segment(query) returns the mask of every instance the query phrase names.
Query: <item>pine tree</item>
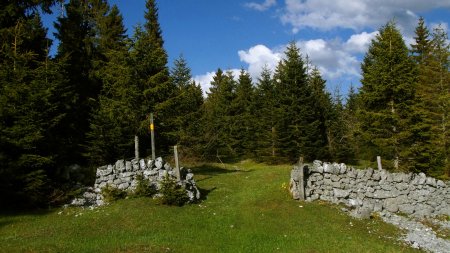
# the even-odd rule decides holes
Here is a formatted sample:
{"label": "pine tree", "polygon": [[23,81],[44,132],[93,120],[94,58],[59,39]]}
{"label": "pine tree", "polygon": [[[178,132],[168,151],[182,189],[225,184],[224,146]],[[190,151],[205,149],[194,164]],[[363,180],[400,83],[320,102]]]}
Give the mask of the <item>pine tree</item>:
{"label": "pine tree", "polygon": [[201,115],[200,113],[200,109],[203,103],[203,99],[201,87],[195,83],[192,79],[191,71],[187,64],[187,63],[183,56],[180,57],[174,61],[174,66],[171,72],[171,80],[177,91],[172,104],[173,112],[172,118],[173,134],[176,139],[178,144],[181,144],[184,152],[191,156],[195,156],[200,154],[198,145],[202,134],[199,127]]}
{"label": "pine tree", "polygon": [[393,22],[390,22],[381,28],[379,34],[372,42],[362,64],[362,86],[360,91],[361,107],[358,113],[361,123],[361,130],[367,149],[368,158],[372,159],[379,154],[386,160],[393,160],[393,166],[407,169],[408,162],[411,157],[409,148],[411,143],[409,141],[412,133],[409,125],[411,117],[412,106],[414,103],[416,69],[411,59],[408,55],[408,50],[400,33]]}
{"label": "pine tree", "polygon": [[432,51],[431,55],[432,59],[430,63],[430,69],[433,75],[430,79],[431,86],[430,111],[432,112],[431,117],[433,122],[432,135],[433,137],[432,144],[438,147],[436,159],[439,170],[434,172],[434,174],[441,174],[445,173],[448,178],[450,175],[450,133],[449,133],[450,117],[450,45],[448,41],[448,36],[445,30],[442,26],[439,26],[433,30],[432,47]]}
{"label": "pine tree", "polygon": [[337,134],[337,126],[333,126],[337,119],[337,111],[333,111],[333,107],[330,93],[326,91],[326,82],[322,77],[317,67],[314,67],[308,77],[308,84],[312,90],[313,102],[314,124],[318,128],[316,129],[317,135],[314,145],[316,148],[315,154],[322,159],[328,159],[332,154],[336,154],[338,150],[338,142],[336,134]]}
{"label": "pine tree", "polygon": [[[155,113],[155,130],[156,146],[160,152],[167,151],[168,147],[176,142],[171,134],[171,118],[170,107],[173,101],[170,99],[176,96],[176,90],[169,78],[169,71],[167,67],[167,54],[163,47],[163,40],[160,27],[158,21],[158,10],[154,0],[147,0],[146,4],[145,23],[142,27],[138,26],[135,31],[131,53],[131,57],[133,69],[133,81],[138,89],[140,96],[139,100],[140,106],[135,109],[134,113],[139,120],[139,124],[135,125],[135,140],[139,140],[138,136],[148,138],[149,113]],[[145,141],[142,143],[150,143],[150,141]]]}
{"label": "pine tree", "polygon": [[204,104],[204,116],[202,120],[204,124],[204,134],[205,144],[203,153],[203,157],[210,160],[220,157],[230,158],[236,156],[235,152],[232,146],[234,142],[233,136],[231,135],[232,111],[231,104],[235,97],[235,82],[231,72],[225,73],[220,69],[218,69],[211,83],[210,90]]}
{"label": "pine tree", "polygon": [[264,67],[261,73],[261,77],[259,78],[255,92],[255,108],[257,108],[254,113],[255,117],[254,122],[255,128],[256,156],[265,160],[269,160],[274,158],[276,154],[276,146],[277,137],[275,128],[276,124],[276,118],[278,114],[276,106],[276,92],[273,80],[271,76],[271,71],[266,67]]}
{"label": "pine tree", "polygon": [[290,43],[285,52],[286,58],[281,61],[277,67],[275,75],[277,93],[277,105],[279,113],[277,121],[276,132],[278,137],[277,148],[281,156],[293,161],[297,160],[301,155],[307,160],[318,158],[323,147],[317,143],[317,139],[321,139],[319,127],[320,122],[316,118],[311,86],[308,84],[308,80],[305,63],[295,43]]}
{"label": "pine tree", "polygon": [[231,124],[231,129],[234,142],[232,145],[233,149],[238,157],[247,156],[254,156],[255,143],[255,138],[254,119],[253,115],[256,108],[254,108],[254,90],[251,77],[245,70],[241,69],[238,79],[235,92],[236,96],[232,102],[231,106],[233,112],[233,116]]}
{"label": "pine tree", "polygon": [[45,37],[46,31],[43,27],[37,10],[29,10],[35,5],[25,6],[18,3],[15,13],[3,13],[2,17],[9,17],[16,20],[14,24],[2,21],[1,34],[2,39],[0,64],[0,193],[1,202],[15,202],[21,204],[43,205],[47,203],[50,189],[50,180],[57,180],[57,175],[54,152],[56,148],[52,139],[55,133],[55,127],[64,116],[60,111],[59,100],[55,98],[64,94],[64,78],[59,65],[53,63],[48,57],[49,40]]}
{"label": "pine tree", "polygon": [[65,71],[69,80],[68,85],[73,94],[66,110],[67,117],[65,117],[59,130],[59,136],[66,145],[59,152],[59,156],[62,164],[84,163],[83,154],[86,141],[86,134],[89,129],[89,118],[96,104],[101,87],[101,83],[93,75],[93,64],[98,55],[95,46],[95,24],[92,14],[91,5],[90,1],[72,0],[65,7],[66,15],[59,17],[55,25],[57,32],[55,36],[60,42],[56,56],[56,60],[65,62]]}
{"label": "pine tree", "polygon": [[113,6],[110,11],[103,13],[101,17],[97,17],[98,22],[99,46],[102,53],[101,57],[95,61],[98,65],[98,69],[93,72],[101,79],[102,85],[102,90],[98,100],[98,105],[92,115],[90,122],[90,130],[87,135],[88,139],[87,152],[85,155],[94,165],[110,163],[120,158],[125,159],[132,157],[133,151],[133,135],[134,137],[133,125],[138,124],[138,120],[133,113],[134,108],[139,106],[137,98],[139,96],[136,86],[133,86],[131,65],[129,53],[129,41],[126,37],[121,15],[116,6]]}
{"label": "pine tree", "polygon": [[430,108],[430,92],[432,92],[429,78],[433,75],[430,71],[430,65],[432,45],[430,39],[430,34],[423,18],[420,18],[416,29],[415,44],[411,44],[411,56],[417,67],[418,72],[415,102],[412,114],[411,130],[416,138],[413,141],[411,147],[411,152],[414,157],[414,170],[428,173],[434,166],[432,161],[436,154],[436,146],[431,144],[433,123]]}
{"label": "pine tree", "polygon": [[342,119],[343,128],[345,129],[345,133],[343,137],[345,143],[346,141],[351,153],[347,156],[349,161],[357,157],[361,157],[360,146],[362,142],[359,135],[360,129],[360,124],[357,116],[357,112],[359,107],[359,103],[358,94],[353,85],[351,85],[347,96],[345,105],[343,111]]}

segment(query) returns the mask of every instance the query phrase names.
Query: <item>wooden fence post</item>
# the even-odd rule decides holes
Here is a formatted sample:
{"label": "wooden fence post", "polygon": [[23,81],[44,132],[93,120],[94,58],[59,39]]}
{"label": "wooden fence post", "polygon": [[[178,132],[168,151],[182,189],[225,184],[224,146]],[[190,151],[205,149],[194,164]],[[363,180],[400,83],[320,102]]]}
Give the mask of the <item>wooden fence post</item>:
{"label": "wooden fence post", "polygon": [[152,159],[154,162],[155,158],[155,148],[154,131],[154,126],[153,117],[153,113],[151,113],[150,116],[150,122],[151,138],[151,145]]}
{"label": "wooden fence post", "polygon": [[378,170],[382,170],[382,167],[381,158],[382,157],[378,156],[377,157]]}
{"label": "wooden fence post", "polygon": [[175,165],[175,169],[177,180],[177,181],[181,181],[180,169],[179,167],[178,154],[177,147],[175,144],[174,149],[174,153]]}

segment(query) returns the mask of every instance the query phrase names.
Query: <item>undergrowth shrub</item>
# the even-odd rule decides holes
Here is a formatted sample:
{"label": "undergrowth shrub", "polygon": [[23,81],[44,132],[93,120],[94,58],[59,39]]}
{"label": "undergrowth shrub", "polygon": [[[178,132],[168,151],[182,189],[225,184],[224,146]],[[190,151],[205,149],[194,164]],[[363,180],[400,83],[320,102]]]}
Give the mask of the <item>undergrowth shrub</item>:
{"label": "undergrowth shrub", "polygon": [[126,197],[127,196],[127,192],[111,186],[110,185],[106,185],[106,186],[102,188],[101,193],[105,202],[110,203],[119,199],[122,199]]}
{"label": "undergrowth shrub", "polygon": [[27,204],[31,206],[40,206],[44,205],[48,203],[48,199],[47,195],[50,190],[49,186],[50,182],[44,170],[39,170],[26,174],[23,178],[24,185],[22,193],[27,202]]}
{"label": "undergrowth shrub", "polygon": [[157,193],[157,190],[155,186],[151,184],[149,180],[146,180],[142,177],[144,176],[139,175],[136,179],[137,183],[135,190],[130,194],[132,198],[133,197],[150,197]]}
{"label": "undergrowth shrub", "polygon": [[161,187],[160,192],[162,195],[159,199],[159,200],[161,204],[170,205],[182,206],[183,205],[189,201],[189,198],[187,194],[185,189],[180,185],[177,184],[176,180],[171,178],[167,175],[163,180],[161,183]]}

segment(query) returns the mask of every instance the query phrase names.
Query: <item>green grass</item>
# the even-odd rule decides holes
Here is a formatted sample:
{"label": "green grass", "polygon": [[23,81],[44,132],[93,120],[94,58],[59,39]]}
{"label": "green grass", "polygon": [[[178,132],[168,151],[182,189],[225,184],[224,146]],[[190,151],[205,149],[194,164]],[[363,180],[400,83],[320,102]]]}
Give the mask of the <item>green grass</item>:
{"label": "green grass", "polygon": [[393,239],[401,232],[392,226],[383,223],[378,219],[362,221],[353,219],[342,213],[338,207],[319,202],[305,203],[295,201],[290,198],[286,189],[291,166],[267,166],[246,161],[238,164],[228,165],[226,169],[221,165],[209,165],[193,168],[199,186],[206,197],[201,203],[179,207],[158,206],[154,201],[145,198],[121,200],[113,204],[92,210],[85,210],[77,208],[59,209],[41,213],[5,215],[0,216],[0,252],[242,252],[415,252]]}

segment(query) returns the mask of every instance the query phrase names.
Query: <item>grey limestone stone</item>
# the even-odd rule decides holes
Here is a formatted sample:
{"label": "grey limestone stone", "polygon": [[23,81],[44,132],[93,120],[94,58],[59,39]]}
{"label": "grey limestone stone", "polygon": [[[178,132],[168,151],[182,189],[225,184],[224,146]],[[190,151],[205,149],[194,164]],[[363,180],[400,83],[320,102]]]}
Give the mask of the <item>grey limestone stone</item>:
{"label": "grey limestone stone", "polygon": [[381,179],[381,172],[377,170],[378,171],[374,171],[374,173],[372,175],[372,179],[376,181],[382,180]]}
{"label": "grey limestone stone", "polygon": [[426,182],[426,184],[431,186],[436,187],[437,185],[436,179],[435,179],[431,177],[427,177]]}
{"label": "grey limestone stone", "polygon": [[368,168],[366,171],[365,176],[366,180],[369,180],[372,176],[374,172],[375,171],[371,168]]}
{"label": "grey limestone stone", "polygon": [[334,182],[338,182],[340,179],[341,178],[337,175],[331,175],[331,180]]}
{"label": "grey limestone stone", "polygon": [[164,164],[163,165],[163,161],[161,157],[157,157],[159,158],[156,158],[155,162],[155,166],[158,170],[162,169]]}
{"label": "grey limestone stone", "polygon": [[349,196],[350,192],[350,190],[349,190],[333,189],[334,195],[337,198],[347,198]]}
{"label": "grey limestone stone", "polygon": [[154,167],[154,160],[148,159],[147,164],[147,168],[148,168],[150,169]]}
{"label": "grey limestone stone", "polygon": [[348,168],[347,176],[350,178],[355,179],[357,174],[356,175],[356,170],[352,168],[350,168],[349,170]]}
{"label": "grey limestone stone", "polygon": [[370,219],[370,218],[372,211],[372,210],[367,207],[360,207],[355,209],[350,212],[351,216],[352,216],[358,219]]}
{"label": "grey limestone stone", "polygon": [[332,173],[333,169],[333,166],[330,164],[325,162],[324,164],[323,162],[323,169],[324,173]]}
{"label": "grey limestone stone", "polygon": [[384,203],[384,207],[387,211],[395,213],[396,212],[399,210],[398,202],[397,199],[393,198],[387,198],[389,199],[385,199]]}
{"label": "grey limestone stone", "polygon": [[357,173],[357,177],[358,179],[362,179],[365,175],[366,171],[364,170],[358,170]]}
{"label": "grey limestone stone", "polygon": [[[296,168],[298,169],[293,169],[291,172],[291,178],[296,181],[299,181],[301,178],[301,173],[300,168]],[[312,177],[313,180],[316,177]]]}
{"label": "grey limestone stone", "polygon": [[130,161],[126,161],[125,163],[125,167],[127,172],[133,171],[132,163]]}
{"label": "grey limestone stone", "polygon": [[440,187],[441,188],[446,186],[446,184],[441,180],[437,180],[437,187]]}
{"label": "grey limestone stone", "polygon": [[119,184],[117,188],[122,190],[126,190],[129,186],[130,184],[128,182],[124,182],[124,183]]}
{"label": "grey limestone stone", "polygon": [[372,209],[376,212],[378,212],[382,211],[383,207],[383,205],[381,201],[377,200],[376,200],[374,204],[374,209]]}
{"label": "grey limestone stone", "polygon": [[401,173],[393,173],[392,176],[392,181],[395,182],[399,183],[403,181],[403,174]]}
{"label": "grey limestone stone", "polygon": [[342,187],[341,183],[337,182],[331,182],[331,186],[334,188],[342,188]]}
{"label": "grey limestone stone", "polygon": [[139,166],[140,170],[145,170],[146,168],[146,164],[144,159],[140,159],[139,162]]}
{"label": "grey limestone stone", "polygon": [[116,171],[120,172],[124,172],[125,170],[125,165],[124,160],[119,160],[117,161],[116,162],[115,167]]}
{"label": "grey limestone stone", "polygon": [[407,215],[413,214],[415,210],[414,205],[405,203],[406,204],[400,204],[398,205],[399,209],[400,212],[402,213],[409,214]]}

